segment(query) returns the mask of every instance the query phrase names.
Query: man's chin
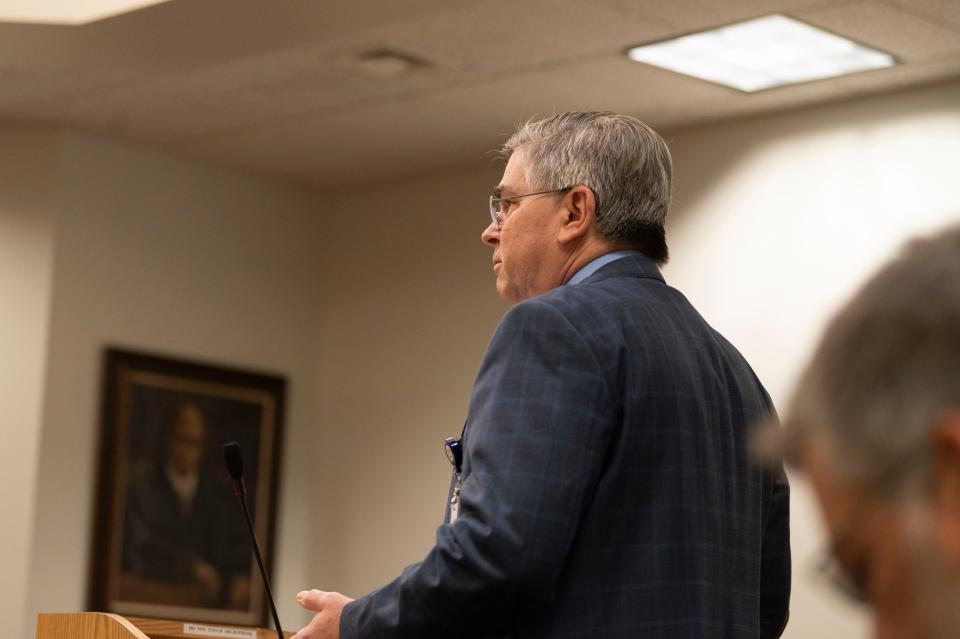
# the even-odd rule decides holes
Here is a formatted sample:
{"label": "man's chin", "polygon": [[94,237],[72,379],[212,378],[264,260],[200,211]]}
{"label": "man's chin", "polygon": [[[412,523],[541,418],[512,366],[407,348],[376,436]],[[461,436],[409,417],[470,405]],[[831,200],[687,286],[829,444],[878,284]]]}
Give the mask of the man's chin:
{"label": "man's chin", "polygon": [[496,284],[496,289],[499,297],[505,301],[512,303],[516,303],[521,301],[525,298],[519,294],[520,293],[505,283],[498,277]]}

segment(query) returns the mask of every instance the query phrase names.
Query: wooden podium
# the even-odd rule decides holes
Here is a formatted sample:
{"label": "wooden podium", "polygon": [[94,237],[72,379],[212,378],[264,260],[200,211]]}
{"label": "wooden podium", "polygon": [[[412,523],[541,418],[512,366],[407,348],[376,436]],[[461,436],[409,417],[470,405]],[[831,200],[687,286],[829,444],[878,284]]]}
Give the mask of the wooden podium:
{"label": "wooden podium", "polygon": [[[240,627],[132,617],[128,618],[108,613],[85,612],[81,613],[41,613],[37,618],[36,639],[195,639],[205,637],[218,637],[232,639],[277,639],[276,631],[269,629]],[[293,637],[293,632],[283,632],[285,637]]]}

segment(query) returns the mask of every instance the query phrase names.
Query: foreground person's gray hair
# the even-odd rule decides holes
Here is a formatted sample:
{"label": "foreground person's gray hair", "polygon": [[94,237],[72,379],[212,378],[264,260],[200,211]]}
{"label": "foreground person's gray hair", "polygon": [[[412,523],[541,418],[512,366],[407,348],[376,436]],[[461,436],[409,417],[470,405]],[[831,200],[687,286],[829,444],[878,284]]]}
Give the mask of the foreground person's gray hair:
{"label": "foreground person's gray hair", "polygon": [[953,226],[934,236],[910,242],[898,257],[874,276],[831,322],[796,392],[784,422],[784,452],[789,462],[799,464],[803,448],[812,435],[824,444],[834,468],[842,477],[874,492],[909,498],[928,485],[934,460],[930,435],[939,417],[951,408],[960,407],[960,225]]}
{"label": "foreground person's gray hair", "polygon": [[671,195],[672,161],[667,145],[658,134],[636,118],[608,112],[569,112],[526,122],[503,145],[502,152],[507,157],[523,146],[528,158],[526,181],[537,189],[558,189],[581,184],[590,187],[597,197],[597,228],[604,237],[617,244],[639,248],[658,263],[666,262],[668,256],[663,231]]}

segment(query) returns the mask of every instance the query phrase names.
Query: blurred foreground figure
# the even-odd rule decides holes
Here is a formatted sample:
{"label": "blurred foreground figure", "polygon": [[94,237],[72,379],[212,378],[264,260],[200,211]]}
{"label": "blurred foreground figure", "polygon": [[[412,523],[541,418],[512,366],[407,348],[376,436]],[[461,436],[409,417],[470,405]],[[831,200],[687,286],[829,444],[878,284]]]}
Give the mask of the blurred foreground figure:
{"label": "blurred foreground figure", "polygon": [[960,637],[960,225],[932,237],[910,243],[900,256],[878,273],[833,320],[800,383],[784,423],[787,460],[807,472],[818,495],[832,540],[831,553],[822,566],[850,597],[873,604],[878,639],[943,639]]}

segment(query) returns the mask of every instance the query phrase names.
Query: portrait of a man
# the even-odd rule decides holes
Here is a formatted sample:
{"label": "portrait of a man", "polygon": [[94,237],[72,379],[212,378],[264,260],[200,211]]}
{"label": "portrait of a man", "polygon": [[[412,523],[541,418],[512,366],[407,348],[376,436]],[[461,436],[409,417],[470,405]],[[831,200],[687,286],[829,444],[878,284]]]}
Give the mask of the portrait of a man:
{"label": "portrait of a man", "polygon": [[230,487],[204,462],[207,454],[209,437],[203,413],[196,404],[184,403],[178,406],[163,427],[160,456],[140,473],[129,478],[123,528],[124,534],[120,597],[133,600],[143,593],[153,593],[155,600],[163,591],[170,602],[182,605],[244,609],[249,603],[249,545]]}
{"label": "portrait of a man", "polygon": [[99,607],[130,615],[159,616],[189,620],[255,624],[261,621],[264,599],[242,510],[224,465],[223,445],[236,440],[246,457],[244,481],[248,492],[247,500],[258,538],[269,548],[275,472],[282,380],[274,378],[114,351],[108,354],[108,392],[111,398],[105,405],[106,434],[103,482],[108,486],[100,509],[109,508],[111,525],[95,558],[93,593]]}

